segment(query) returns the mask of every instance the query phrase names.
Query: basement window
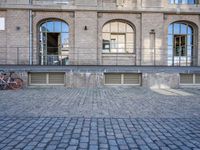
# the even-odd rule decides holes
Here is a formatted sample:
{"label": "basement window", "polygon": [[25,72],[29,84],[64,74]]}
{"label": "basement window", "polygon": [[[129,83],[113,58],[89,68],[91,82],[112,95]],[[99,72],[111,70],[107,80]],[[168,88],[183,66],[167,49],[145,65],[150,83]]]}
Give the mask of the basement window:
{"label": "basement window", "polygon": [[180,84],[183,85],[200,85],[200,74],[180,74]]}
{"label": "basement window", "polygon": [[29,85],[64,85],[65,79],[65,73],[60,72],[56,73],[58,72],[53,73],[55,72],[47,73],[42,73],[38,72],[36,73],[29,73]]}
{"label": "basement window", "polygon": [[141,74],[135,73],[106,73],[104,76],[105,81],[105,85],[141,85]]}

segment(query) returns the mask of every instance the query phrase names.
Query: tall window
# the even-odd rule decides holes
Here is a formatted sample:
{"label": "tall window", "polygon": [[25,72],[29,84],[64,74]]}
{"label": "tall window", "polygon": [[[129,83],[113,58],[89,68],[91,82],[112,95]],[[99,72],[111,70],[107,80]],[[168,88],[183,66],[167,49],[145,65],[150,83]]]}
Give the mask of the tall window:
{"label": "tall window", "polygon": [[194,44],[193,35],[193,29],[189,24],[185,23],[178,22],[170,25],[169,24],[168,31],[168,65],[179,66],[190,66],[192,65],[193,49]]}
{"label": "tall window", "polygon": [[66,65],[68,64],[69,46],[69,26],[65,22],[58,20],[48,20],[44,22],[40,25],[39,33],[40,31],[40,39],[39,37],[40,46],[41,64],[44,65]]}
{"label": "tall window", "polygon": [[103,53],[133,53],[134,51],[134,31],[132,27],[132,26],[127,23],[120,21],[113,21],[104,25],[103,30],[102,36],[103,40]]}
{"label": "tall window", "polygon": [[197,1],[199,0],[169,0],[169,3],[172,4],[197,4]]}

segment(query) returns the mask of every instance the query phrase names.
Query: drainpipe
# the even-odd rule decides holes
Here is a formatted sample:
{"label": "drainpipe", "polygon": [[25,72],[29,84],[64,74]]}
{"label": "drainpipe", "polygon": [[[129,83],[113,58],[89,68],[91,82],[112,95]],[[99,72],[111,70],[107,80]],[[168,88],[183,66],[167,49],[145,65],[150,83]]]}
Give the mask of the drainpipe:
{"label": "drainpipe", "polygon": [[[29,13],[29,65],[32,65],[33,63],[33,59],[32,61],[33,57],[32,54],[33,56],[33,44],[32,40],[33,40],[32,36],[33,32],[32,22],[33,20],[32,11],[30,8]],[[32,0],[29,0],[29,5],[32,5]]]}

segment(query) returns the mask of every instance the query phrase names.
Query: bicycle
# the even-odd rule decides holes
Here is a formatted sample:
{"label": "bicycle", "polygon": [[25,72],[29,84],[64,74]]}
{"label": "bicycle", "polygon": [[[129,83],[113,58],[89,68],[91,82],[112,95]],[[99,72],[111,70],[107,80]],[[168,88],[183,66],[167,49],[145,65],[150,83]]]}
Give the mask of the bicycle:
{"label": "bicycle", "polygon": [[23,80],[17,77],[12,77],[12,75],[16,72],[9,72],[9,75],[3,71],[0,73],[0,90],[10,89],[14,90],[21,89],[23,86]]}

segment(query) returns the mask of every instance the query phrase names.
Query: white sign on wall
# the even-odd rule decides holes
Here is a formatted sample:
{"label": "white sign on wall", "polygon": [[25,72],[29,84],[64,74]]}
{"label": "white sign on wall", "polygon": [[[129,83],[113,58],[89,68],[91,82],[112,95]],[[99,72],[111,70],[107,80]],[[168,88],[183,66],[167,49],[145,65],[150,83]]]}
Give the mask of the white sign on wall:
{"label": "white sign on wall", "polygon": [[0,18],[0,30],[5,30],[5,18],[1,17]]}

